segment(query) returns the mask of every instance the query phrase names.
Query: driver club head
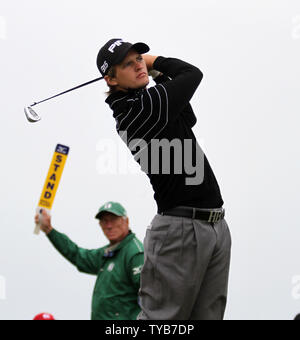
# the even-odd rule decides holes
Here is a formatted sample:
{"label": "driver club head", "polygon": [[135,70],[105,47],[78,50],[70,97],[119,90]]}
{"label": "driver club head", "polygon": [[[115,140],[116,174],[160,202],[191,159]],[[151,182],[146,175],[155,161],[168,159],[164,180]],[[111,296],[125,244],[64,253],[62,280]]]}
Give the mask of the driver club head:
{"label": "driver club head", "polygon": [[33,123],[37,122],[41,120],[40,116],[33,110],[31,106],[27,107],[25,107],[24,110],[26,117],[29,122]]}

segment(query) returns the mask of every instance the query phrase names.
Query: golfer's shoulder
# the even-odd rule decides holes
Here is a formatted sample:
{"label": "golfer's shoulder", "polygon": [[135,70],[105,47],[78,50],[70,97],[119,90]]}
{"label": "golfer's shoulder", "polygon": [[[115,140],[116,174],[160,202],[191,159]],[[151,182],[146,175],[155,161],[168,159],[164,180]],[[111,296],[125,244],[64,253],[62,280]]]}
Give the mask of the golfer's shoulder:
{"label": "golfer's shoulder", "polygon": [[129,96],[125,93],[120,91],[118,91],[109,95],[105,101],[110,107],[113,111],[114,110],[121,104],[125,102],[128,97]]}

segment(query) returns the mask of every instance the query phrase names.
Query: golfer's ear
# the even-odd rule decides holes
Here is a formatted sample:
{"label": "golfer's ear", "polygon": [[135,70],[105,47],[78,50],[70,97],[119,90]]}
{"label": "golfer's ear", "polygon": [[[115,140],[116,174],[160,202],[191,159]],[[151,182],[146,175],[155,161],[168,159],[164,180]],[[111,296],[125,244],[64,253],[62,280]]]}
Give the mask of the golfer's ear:
{"label": "golfer's ear", "polygon": [[114,86],[118,85],[118,84],[115,78],[108,76],[107,74],[104,78],[108,86]]}

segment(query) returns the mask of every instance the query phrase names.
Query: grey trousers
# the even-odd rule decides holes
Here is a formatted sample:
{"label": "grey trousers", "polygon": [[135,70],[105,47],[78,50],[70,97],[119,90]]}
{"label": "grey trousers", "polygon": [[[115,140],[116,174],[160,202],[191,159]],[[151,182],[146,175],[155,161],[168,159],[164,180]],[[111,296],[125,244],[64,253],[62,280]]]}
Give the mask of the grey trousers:
{"label": "grey trousers", "polygon": [[228,226],[224,219],[215,224],[193,219],[178,217],[156,215],[150,226],[147,230],[144,242],[145,260],[141,275],[141,287],[139,293],[142,311],[138,316],[137,320],[223,320],[227,299],[228,282],[230,262],[231,244],[231,238]]}

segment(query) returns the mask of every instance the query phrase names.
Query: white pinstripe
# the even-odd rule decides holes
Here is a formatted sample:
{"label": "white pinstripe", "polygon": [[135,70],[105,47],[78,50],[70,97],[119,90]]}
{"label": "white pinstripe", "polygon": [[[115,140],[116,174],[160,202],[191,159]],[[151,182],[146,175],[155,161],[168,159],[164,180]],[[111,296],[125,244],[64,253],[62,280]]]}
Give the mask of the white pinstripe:
{"label": "white pinstripe", "polygon": [[133,239],[139,251],[140,252],[144,252],[142,248],[140,246],[135,238]]}
{"label": "white pinstripe", "polygon": [[[128,117],[131,112],[133,108],[133,106],[128,113],[122,120],[119,125],[121,128],[121,125],[126,118]],[[142,108],[138,115],[139,116],[142,112],[144,110],[143,95],[142,96],[142,101],[141,99],[142,104]],[[135,120],[137,118],[136,116]],[[128,129],[128,127],[125,128]]]}
{"label": "white pinstripe", "polygon": [[165,88],[162,84],[158,84],[164,89],[166,96],[166,107],[167,105],[166,112],[166,117],[167,119],[165,124],[161,130],[153,137],[153,139],[167,126],[169,119],[169,100],[167,92]]}
{"label": "white pinstripe", "polygon": [[114,101],[110,106],[112,108],[115,103],[126,98],[127,96],[126,94],[126,96]]}
{"label": "white pinstripe", "polygon": [[136,101],[140,99],[138,98],[134,98],[136,99],[129,99],[126,101]]}
{"label": "white pinstripe", "polygon": [[123,112],[121,113],[117,116],[114,118],[117,119],[122,115],[125,113]]}
{"label": "white pinstripe", "polygon": [[[165,88],[162,84],[157,85],[160,86],[164,89],[166,96],[166,107],[167,105],[166,112],[166,122],[165,124],[162,128],[152,139],[155,139],[156,135],[157,137],[161,131],[166,127],[168,123],[169,113],[169,108],[168,101],[169,101],[166,89]],[[156,126],[160,119],[161,113],[161,97],[159,91],[158,91],[155,86],[154,88],[157,92],[159,96],[160,104],[160,112],[159,117],[157,123],[140,139],[144,139],[147,134]],[[134,157],[135,157],[140,153],[146,148],[146,146],[138,152],[137,153]],[[136,147],[139,143],[138,143],[134,146],[134,150]],[[151,143],[151,139],[147,145],[147,146]],[[147,92],[151,98],[151,96],[150,95],[147,89]]]}
{"label": "white pinstripe", "polygon": [[[147,89],[147,91],[148,95],[150,99],[151,105],[151,113],[148,117],[146,121],[141,125],[139,129],[138,128],[135,132],[130,138],[129,142],[133,139],[136,134],[147,122],[151,117],[153,113],[153,104],[152,99],[148,91]],[[139,117],[136,117],[133,121],[128,127],[129,129],[130,125]]]}
{"label": "white pinstripe", "polygon": [[[161,113],[161,98],[159,93],[156,88],[155,88],[157,92],[158,92],[160,105],[159,110],[159,116],[157,121],[147,133],[141,138],[138,140],[144,140],[145,136],[156,126],[160,119]],[[147,89],[147,93],[150,99],[151,105],[151,114],[152,116],[153,108],[153,104],[151,95],[150,95],[148,90]],[[139,143],[139,142],[133,146],[134,150],[136,147]],[[138,153],[142,151],[147,147],[145,145],[145,147],[138,152]],[[148,142],[147,146],[149,144]]]}

